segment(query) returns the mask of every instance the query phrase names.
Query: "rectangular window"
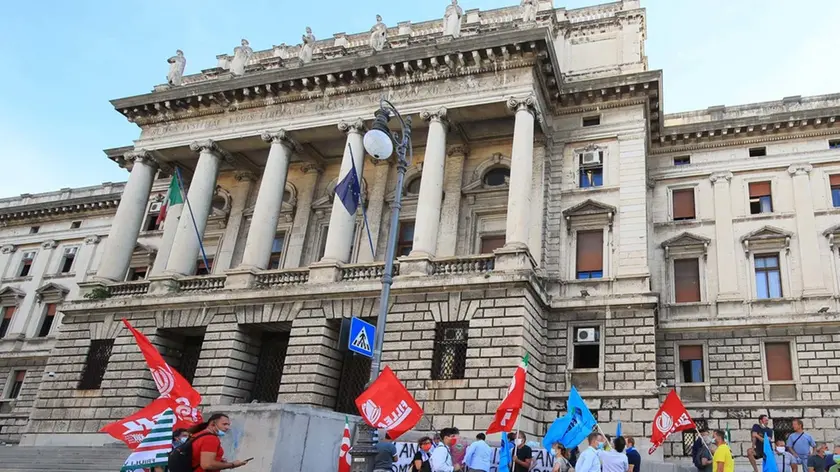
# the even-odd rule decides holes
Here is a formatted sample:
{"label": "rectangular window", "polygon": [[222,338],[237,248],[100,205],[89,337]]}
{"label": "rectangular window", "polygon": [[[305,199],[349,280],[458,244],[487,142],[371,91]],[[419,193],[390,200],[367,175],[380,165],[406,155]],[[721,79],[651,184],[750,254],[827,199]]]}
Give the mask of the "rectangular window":
{"label": "rectangular window", "polygon": [[830,140],[828,141],[829,149],[840,149],[840,139],[833,139],[835,140]]}
{"label": "rectangular window", "polygon": [[177,371],[189,382],[193,382],[204,339],[204,334],[197,336],[185,336]]}
{"label": "rectangular window", "polygon": [[133,267],[129,268],[126,279],[126,281],[136,281],[145,280],[148,271],[148,267]]}
{"label": "rectangular window", "polygon": [[829,177],[830,181],[830,187],[832,202],[833,207],[840,208],[840,174],[836,174]]}
{"label": "rectangular window", "polygon": [[749,148],[749,156],[752,157],[762,157],[767,155],[766,147],[757,147],[753,148]]}
{"label": "rectangular window", "polygon": [[64,251],[59,270],[60,273],[65,274],[70,273],[72,269],[75,258],[78,251],[78,247],[67,247]]}
{"label": "rectangular window", "polygon": [[73,221],[75,222],[71,222],[71,224],[70,228],[73,229],[77,229],[81,227],[81,221]]}
{"label": "rectangular window", "polygon": [[442,322],[436,324],[435,346],[433,355],[432,378],[437,380],[463,379],[465,375],[468,329],[468,322]]}
{"label": "rectangular window", "polygon": [[684,303],[701,302],[701,297],[699,267],[699,259],[678,259],[674,261],[674,271],[675,303]]}
{"label": "rectangular window", "polygon": [[0,338],[5,337],[17,308],[16,306],[7,306],[3,308],[3,318],[0,324]]}
{"label": "rectangular window", "polygon": [[600,367],[600,327],[575,327],[573,333],[573,369],[596,369]]}
{"label": "rectangular window", "polygon": [[263,332],[255,377],[252,392],[252,401],[257,401],[263,403],[276,403],[282,378],[285,359],[289,341],[289,332]]}
{"label": "rectangular window", "polygon": [[108,365],[114,343],[113,339],[105,340],[92,340],[87,356],[81,378],[77,388],[80,390],[91,390],[100,388]]}
{"label": "rectangular window", "polygon": [[702,383],[704,380],[703,355],[703,345],[685,345],[679,347],[679,356],[681,380],[684,383]]}
{"label": "rectangular window", "polygon": [[154,202],[150,204],[149,209],[147,213],[146,219],[143,226],[143,231],[155,231],[159,230],[163,221],[158,221],[160,214],[162,206],[162,202]]}
{"label": "rectangular window", "polygon": [[596,115],[598,116],[583,117],[582,122],[582,126],[585,127],[597,126],[601,123],[600,119],[600,115]]}
{"label": "rectangular window", "polygon": [[29,233],[31,234],[35,234],[39,233],[40,229],[40,226],[31,226],[30,229]]}
{"label": "rectangular window", "polygon": [[773,210],[771,192],[771,184],[768,180],[764,182],[753,182],[749,184],[750,210],[751,214],[771,213]]}
{"label": "rectangular window", "polygon": [[586,188],[599,187],[603,186],[603,163],[604,152],[601,150],[593,150],[591,151],[585,151],[579,154],[579,184],[580,188]]}
{"label": "rectangular window", "polygon": [[490,235],[486,236],[481,236],[481,243],[480,254],[492,254],[494,250],[502,248],[505,244],[505,235]]}
{"label": "rectangular window", "polygon": [[22,388],[25,379],[26,371],[22,370],[15,370],[10,380],[12,383],[6,395],[6,399],[16,399],[18,396]]}
{"label": "rectangular window", "polygon": [[49,303],[51,304],[47,304],[45,312],[44,319],[39,330],[38,337],[45,337],[49,335],[52,326],[55,318],[56,313],[57,305],[53,303]]}
{"label": "rectangular window", "polygon": [[765,299],[782,298],[782,292],[780,268],[778,255],[755,255],[755,264],[756,296],[759,299]]}
{"label": "rectangular window", "polygon": [[768,381],[792,381],[793,379],[790,344],[789,342],[769,342],[765,344],[765,356]]}
{"label": "rectangular window", "polygon": [[684,220],[691,220],[695,219],[695,192],[693,188],[686,189],[672,190],[673,218],[675,221]]}
{"label": "rectangular window", "polygon": [[673,158],[673,165],[676,166],[688,165],[691,163],[690,156],[686,155],[684,156],[677,156]]}
{"label": "rectangular window", "polygon": [[28,252],[23,254],[22,260],[18,275],[20,277],[24,277],[29,276],[36,254],[35,252]]}
{"label": "rectangular window", "polygon": [[415,226],[413,222],[401,222],[399,225],[397,248],[395,257],[408,256],[412,250]]}
{"label": "rectangular window", "polygon": [[211,274],[214,260],[210,257],[208,257],[207,260],[209,267],[206,265],[203,259],[198,261],[195,275],[202,276]]}
{"label": "rectangular window", "polygon": [[581,231],[577,233],[577,254],[576,279],[582,279],[603,278],[603,231],[598,230],[594,231]]}
{"label": "rectangular window", "polygon": [[268,270],[280,269],[281,264],[285,238],[285,234],[281,233],[276,235],[274,240],[272,244],[271,255],[268,266]]}

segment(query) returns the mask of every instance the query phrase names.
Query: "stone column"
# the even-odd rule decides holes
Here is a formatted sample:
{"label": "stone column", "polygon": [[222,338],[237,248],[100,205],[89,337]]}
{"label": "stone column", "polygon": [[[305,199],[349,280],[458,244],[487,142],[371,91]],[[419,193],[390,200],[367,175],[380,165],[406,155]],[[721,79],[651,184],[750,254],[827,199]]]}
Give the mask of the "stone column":
{"label": "stone column", "polygon": [[248,171],[237,171],[234,176],[237,183],[231,190],[230,188],[232,202],[230,212],[223,236],[222,235],[221,245],[218,249],[216,257],[213,263],[214,271],[225,271],[231,268],[232,259],[240,237],[244,220],[244,213],[247,207],[253,186],[256,181],[256,175]]}
{"label": "stone column", "polygon": [[446,120],[447,111],[445,107],[432,112],[426,111],[421,112],[421,118],[429,122],[429,128],[416,213],[413,247],[410,256],[430,258],[435,256],[439,229],[440,225],[445,160],[446,156],[446,138],[448,127]]}
{"label": "stone column", "polygon": [[527,249],[529,242],[530,218],[532,199],[532,192],[534,141],[534,135],[536,112],[536,98],[532,95],[524,98],[510,98],[507,103],[508,107],[515,112],[515,124],[511,157],[510,187],[508,201],[506,224],[506,249]]}
{"label": "stone column", "polygon": [[460,221],[461,195],[464,165],[469,149],[466,145],[453,145],[448,148],[444,179],[444,194],[440,220],[440,227],[436,255],[440,257],[450,257],[455,255],[456,251],[459,225]]}
{"label": "stone column", "polygon": [[[392,166],[390,160],[379,161],[374,159],[374,183],[368,188],[367,211],[368,223],[370,231],[370,235],[375,252],[378,247],[378,241],[380,234],[388,180]],[[367,235],[364,233],[359,250],[358,263],[364,263],[373,262],[376,258],[376,254],[371,252],[370,248],[371,244],[367,242]]]}
{"label": "stone column", "polygon": [[204,232],[211,208],[212,201],[215,191],[221,156],[221,152],[216,143],[210,140],[191,143],[190,148],[195,152],[201,152],[187,195],[189,204],[185,203],[173,243],[166,271],[173,274],[186,275],[192,275],[195,270],[199,254],[199,238],[203,238]]}
{"label": "stone column", "polygon": [[163,225],[163,232],[157,252],[150,274],[152,276],[157,276],[164,273],[172,248],[182,212],[185,204],[180,204],[168,207]]}
{"label": "stone column", "polygon": [[713,173],[710,178],[714,188],[715,218],[715,239],[717,259],[718,287],[718,300],[736,300],[741,298],[738,281],[735,252],[735,245],[733,233],[730,184],[733,175],[730,171]]}
{"label": "stone column", "polygon": [[101,239],[98,235],[89,235],[84,240],[84,245],[79,249],[75,264],[75,271],[74,282],[78,284],[87,280],[87,273],[91,267],[96,254],[96,250],[99,246]]}
{"label": "stone column", "polygon": [[[339,199],[335,198],[333,203],[323,262],[338,263],[347,263],[351,255],[356,216],[350,214]],[[347,142],[345,146],[340,172],[337,182],[341,181],[351,170],[353,163],[361,183],[363,174],[364,156],[365,152],[363,145],[364,121],[359,119],[353,122],[342,122],[338,125],[340,130],[347,134]],[[352,159],[350,150],[352,148]]]}
{"label": "stone column", "polygon": [[142,224],[157,167],[148,152],[140,150],[127,153],[124,160],[133,163],[130,176],[125,187],[115,216],[112,222],[106,245],[104,256],[97,272],[97,278],[113,281],[123,281],[127,272]]}
{"label": "stone column", "polygon": [[797,164],[789,166],[788,171],[792,177],[797,229],[797,238],[799,239],[800,261],[803,285],[803,296],[810,296],[827,294],[824,282],[819,248],[818,233],[814,230],[817,226],[814,211],[813,199],[809,174],[813,170],[813,166],[809,164]]}
{"label": "stone column", "polygon": [[276,230],[284,193],[290,161],[296,146],[289,135],[284,129],[274,133],[264,132],[261,139],[272,144],[263,174],[247,239],[242,263],[243,267],[262,269],[266,269],[270,258],[272,245],[276,235]]}
{"label": "stone column", "polygon": [[323,169],[310,163],[305,163],[301,169],[304,175],[299,182],[297,197],[297,203],[291,231],[287,238],[284,268],[297,268],[301,266],[303,252],[312,213],[312,205],[319,176],[323,173]]}

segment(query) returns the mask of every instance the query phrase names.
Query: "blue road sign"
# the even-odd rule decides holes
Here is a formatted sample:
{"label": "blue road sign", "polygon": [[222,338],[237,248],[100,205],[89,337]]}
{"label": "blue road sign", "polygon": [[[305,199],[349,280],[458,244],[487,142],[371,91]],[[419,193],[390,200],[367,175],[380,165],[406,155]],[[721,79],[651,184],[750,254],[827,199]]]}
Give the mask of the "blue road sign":
{"label": "blue road sign", "polygon": [[372,358],[373,354],[373,345],[375,337],[375,327],[359,318],[353,317],[351,321],[349,333],[348,348],[350,351]]}

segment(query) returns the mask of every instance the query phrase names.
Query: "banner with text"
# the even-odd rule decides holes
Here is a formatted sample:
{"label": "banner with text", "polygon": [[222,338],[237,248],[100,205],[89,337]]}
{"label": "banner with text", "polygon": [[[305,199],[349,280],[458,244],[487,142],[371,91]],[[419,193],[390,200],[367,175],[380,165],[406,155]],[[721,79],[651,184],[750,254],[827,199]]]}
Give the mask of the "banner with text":
{"label": "banner with text", "polygon": [[[392,465],[392,472],[411,472],[410,464],[418,449],[417,443],[399,442],[395,443],[398,455],[398,461]],[[533,449],[533,458],[531,472],[551,472],[554,462],[554,458],[550,451],[542,449]],[[498,472],[499,454],[500,448],[494,448],[493,464],[488,472]]]}

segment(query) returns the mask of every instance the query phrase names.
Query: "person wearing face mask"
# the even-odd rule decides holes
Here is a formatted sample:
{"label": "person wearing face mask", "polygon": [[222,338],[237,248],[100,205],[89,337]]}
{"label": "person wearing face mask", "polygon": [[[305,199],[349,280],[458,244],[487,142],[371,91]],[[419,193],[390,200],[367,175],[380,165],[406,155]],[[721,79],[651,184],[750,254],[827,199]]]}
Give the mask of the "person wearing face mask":
{"label": "person wearing face mask", "polygon": [[636,450],[635,445],[635,439],[632,437],[627,437],[626,440],[627,446],[626,453],[630,467],[630,472],[641,472],[641,457],[640,453]]}
{"label": "person wearing face mask", "polygon": [[834,465],[829,466],[828,472],[840,472],[840,439],[835,440],[835,444],[834,453],[832,456],[827,458],[827,462]]}
{"label": "person wearing face mask", "polygon": [[714,439],[716,447],[713,457],[713,472],[734,472],[735,470],[734,460],[729,445],[726,443],[725,434],[722,430],[714,430]]}
{"label": "person wearing face mask", "polygon": [[460,433],[457,428],[445,428],[440,432],[441,442],[434,449],[429,460],[432,472],[453,472],[462,470],[460,464],[453,464],[450,447],[458,441],[458,437]]}
{"label": "person wearing face mask", "polygon": [[786,450],[785,441],[782,439],[778,439],[775,444],[775,450],[774,450],[777,467],[778,472],[797,472],[797,458]]}
{"label": "person wearing face mask", "polygon": [[600,458],[603,472],[628,472],[630,468],[628,458],[624,451],[626,446],[625,438],[619,436],[614,440],[612,449],[601,451]]}
{"label": "person wearing face mask", "polygon": [[221,413],[210,415],[209,420],[192,427],[188,431],[193,437],[191,442],[192,450],[192,467],[194,472],[209,472],[236,468],[246,465],[249,461],[236,460],[231,462],[224,461],[224,452],[219,438],[223,437],[229,429],[231,424],[229,417]]}
{"label": "person wearing face mask", "polygon": [[[189,438],[189,434],[187,430],[182,428],[180,428],[173,431],[173,436],[172,443],[173,449],[177,448],[182,445],[186,443]],[[153,472],[167,472],[169,471],[168,467],[155,467]]]}
{"label": "person wearing face mask", "polygon": [[533,453],[532,448],[526,445],[526,437],[525,433],[520,431],[517,436],[515,443],[516,451],[513,458],[514,462],[514,472],[529,472],[533,458]]}
{"label": "person wearing face mask", "polygon": [[560,443],[554,443],[553,446],[554,455],[555,457],[552,472],[572,472],[572,467],[568,459],[569,455],[569,451]]}
{"label": "person wearing face mask", "polygon": [[421,438],[418,442],[418,449],[413,458],[411,472],[431,472],[431,467],[429,461],[433,445],[432,444],[432,439],[426,436]]}
{"label": "person wearing face mask", "polygon": [[713,472],[713,460],[714,454],[717,448],[708,430],[705,430],[705,436],[698,438],[701,442],[700,450],[699,448],[694,459],[695,465],[699,472]]}
{"label": "person wearing face mask", "polygon": [[826,455],[828,450],[828,443],[818,443],[815,454],[809,457],[807,461],[807,472],[825,472],[830,464],[828,464]]}
{"label": "person wearing face mask", "polygon": [[575,466],[575,472],[601,472],[601,461],[598,453],[603,449],[605,442],[604,438],[600,433],[594,432],[588,436],[588,446],[580,455]]}

